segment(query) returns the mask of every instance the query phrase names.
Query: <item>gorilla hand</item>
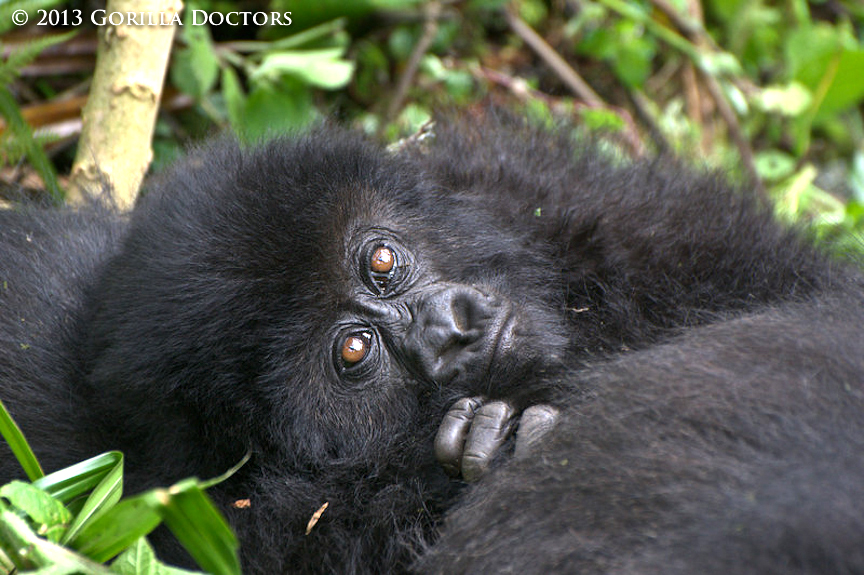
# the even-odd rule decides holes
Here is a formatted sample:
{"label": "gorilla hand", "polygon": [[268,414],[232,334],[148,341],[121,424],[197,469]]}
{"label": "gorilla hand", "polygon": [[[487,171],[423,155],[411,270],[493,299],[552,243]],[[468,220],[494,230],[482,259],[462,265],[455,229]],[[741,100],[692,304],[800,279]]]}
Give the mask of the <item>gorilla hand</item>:
{"label": "gorilla hand", "polygon": [[528,408],[518,417],[514,407],[506,401],[492,401],[484,404],[481,397],[465,397],[453,404],[445,416],[436,436],[434,446],[436,457],[447,474],[455,477],[461,475],[465,481],[472,482],[478,480],[488,469],[491,462],[507,439],[516,431],[515,457],[524,457],[533,445],[553,427],[558,415],[558,409],[548,405],[536,405]]}

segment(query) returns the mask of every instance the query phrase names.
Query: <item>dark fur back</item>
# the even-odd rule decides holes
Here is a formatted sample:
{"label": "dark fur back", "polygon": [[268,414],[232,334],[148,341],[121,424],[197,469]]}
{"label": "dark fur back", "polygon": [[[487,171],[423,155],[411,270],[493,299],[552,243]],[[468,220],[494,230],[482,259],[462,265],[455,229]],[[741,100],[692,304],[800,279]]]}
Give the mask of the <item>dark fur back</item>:
{"label": "dark fur back", "polygon": [[[75,422],[78,414],[67,383],[80,368],[80,345],[84,332],[82,317],[84,296],[93,285],[102,264],[116,248],[125,222],[109,206],[96,199],[79,209],[62,211],[33,207],[0,210],[0,383],[2,390],[1,398],[13,414],[19,415],[27,436],[45,466],[50,469],[76,462],[94,454]],[[0,447],[0,477],[8,477],[21,471],[4,442]]]}
{"label": "dark fur back", "polygon": [[864,391],[861,386],[864,358],[862,297],[857,286],[851,292],[783,306],[740,319],[696,329],[665,344],[575,374],[587,398],[575,404],[532,459],[514,462],[483,481],[446,521],[443,538],[421,563],[423,573],[517,572],[522,573],[703,573],[707,574],[864,573],[864,495],[862,451],[864,444]]}

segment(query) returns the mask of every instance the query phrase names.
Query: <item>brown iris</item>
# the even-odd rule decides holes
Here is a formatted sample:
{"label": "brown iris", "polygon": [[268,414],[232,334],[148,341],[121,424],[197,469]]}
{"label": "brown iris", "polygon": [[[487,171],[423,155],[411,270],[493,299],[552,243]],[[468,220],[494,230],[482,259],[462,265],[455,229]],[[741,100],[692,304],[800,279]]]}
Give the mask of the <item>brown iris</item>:
{"label": "brown iris", "polygon": [[357,364],[365,358],[369,351],[371,344],[371,336],[367,331],[348,335],[343,342],[340,352],[341,358],[345,367],[350,367]]}
{"label": "brown iris", "polygon": [[372,271],[378,273],[387,274],[393,269],[395,262],[395,254],[391,249],[385,246],[380,246],[372,254],[370,265]]}

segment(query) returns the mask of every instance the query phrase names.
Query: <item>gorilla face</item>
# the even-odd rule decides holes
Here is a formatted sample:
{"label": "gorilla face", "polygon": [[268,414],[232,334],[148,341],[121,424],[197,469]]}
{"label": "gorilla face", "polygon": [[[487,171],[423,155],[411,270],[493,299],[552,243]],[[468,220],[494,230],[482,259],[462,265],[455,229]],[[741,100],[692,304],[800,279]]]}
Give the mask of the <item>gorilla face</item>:
{"label": "gorilla face", "polygon": [[449,282],[422,270],[419,262],[391,229],[371,228],[357,234],[362,240],[351,239],[356,252],[346,260],[354,271],[353,292],[345,301],[349,304],[334,324],[333,364],[338,378],[356,389],[376,386],[380,380],[402,379],[400,386],[447,387],[475,382],[482,385],[492,362],[514,354],[514,304],[504,296],[485,292],[468,284]]}
{"label": "gorilla face", "polygon": [[[503,228],[483,206],[421,180],[413,168],[342,134],[328,133],[293,142],[276,141],[253,154],[224,143],[197,154],[204,168],[180,169],[154,188],[136,211],[121,251],[109,264],[93,297],[95,313],[86,349],[88,374],[82,383],[108,437],[124,437],[149,460],[164,458],[163,445],[184,446],[192,436],[207,443],[205,461],[195,449],[187,454],[201,473],[218,470],[248,449],[308,467],[327,461],[353,463],[392,459],[392,452],[429,435],[447,403],[467,394],[494,397],[522,384],[525,374],[550,370],[559,363],[566,341],[557,309],[562,291],[544,258],[543,248]],[[149,423],[171,411],[177,437],[141,442],[138,438],[166,434]]]}

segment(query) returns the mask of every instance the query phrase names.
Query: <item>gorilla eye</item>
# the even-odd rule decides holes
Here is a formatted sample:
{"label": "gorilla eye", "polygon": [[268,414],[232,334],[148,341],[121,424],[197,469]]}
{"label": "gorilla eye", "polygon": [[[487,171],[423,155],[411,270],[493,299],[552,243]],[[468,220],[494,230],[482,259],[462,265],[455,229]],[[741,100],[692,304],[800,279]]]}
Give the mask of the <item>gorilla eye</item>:
{"label": "gorilla eye", "polygon": [[339,352],[343,368],[349,368],[354,366],[361,362],[368,354],[372,344],[372,335],[368,332],[359,332],[348,334],[343,341]]}
{"label": "gorilla eye", "polygon": [[413,255],[402,243],[396,234],[383,228],[372,228],[363,231],[356,244],[357,250],[351,260],[359,279],[375,297],[388,298],[397,295],[409,286],[414,276],[413,269]]}
{"label": "gorilla eye", "polygon": [[387,245],[379,245],[374,250],[369,257],[368,264],[368,272],[372,285],[379,295],[385,295],[392,288],[398,269],[397,253]]}

